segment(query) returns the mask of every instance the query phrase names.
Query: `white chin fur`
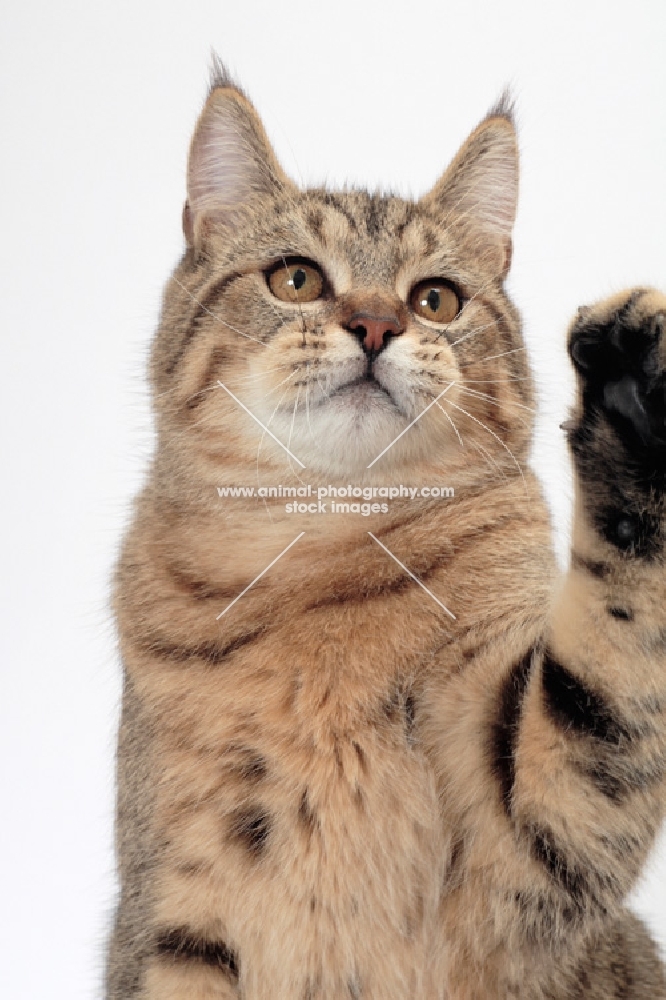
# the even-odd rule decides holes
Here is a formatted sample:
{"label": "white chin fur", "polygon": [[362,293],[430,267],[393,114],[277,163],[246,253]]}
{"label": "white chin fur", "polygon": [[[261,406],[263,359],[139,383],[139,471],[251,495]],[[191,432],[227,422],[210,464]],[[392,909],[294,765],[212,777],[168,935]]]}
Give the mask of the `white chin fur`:
{"label": "white chin fur", "polygon": [[[410,423],[410,419],[400,412],[389,396],[377,386],[362,382],[341,390],[319,405],[310,405],[307,413],[302,400],[294,417],[293,410],[280,410],[272,417],[259,400],[254,411],[260,420],[270,424],[270,430],[306,468],[331,475],[361,474],[385,448],[393,442]],[[376,470],[394,468],[397,462],[402,465],[422,455],[426,443],[420,427],[414,426],[378,460]]]}

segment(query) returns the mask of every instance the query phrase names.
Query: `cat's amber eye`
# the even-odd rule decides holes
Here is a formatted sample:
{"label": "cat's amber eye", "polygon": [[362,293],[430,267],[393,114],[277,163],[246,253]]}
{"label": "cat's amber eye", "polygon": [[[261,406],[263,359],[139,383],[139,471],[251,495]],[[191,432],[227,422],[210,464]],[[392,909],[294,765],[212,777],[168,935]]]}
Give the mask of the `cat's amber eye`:
{"label": "cat's amber eye", "polygon": [[410,302],[412,310],[419,316],[436,323],[446,324],[451,322],[459,314],[461,307],[461,300],[455,289],[448,283],[442,280],[436,279],[421,282],[411,291]]}
{"label": "cat's amber eye", "polygon": [[277,298],[283,301],[293,303],[300,303],[311,302],[321,297],[324,287],[324,278],[322,272],[313,262],[288,260],[281,262],[268,273],[268,284],[271,291]]}

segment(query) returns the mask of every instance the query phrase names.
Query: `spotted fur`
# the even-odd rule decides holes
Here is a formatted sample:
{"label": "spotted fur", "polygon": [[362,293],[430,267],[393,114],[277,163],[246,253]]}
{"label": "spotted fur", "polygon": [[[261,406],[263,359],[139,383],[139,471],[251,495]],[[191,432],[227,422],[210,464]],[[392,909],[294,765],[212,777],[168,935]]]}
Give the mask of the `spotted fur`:
{"label": "spotted fur", "polygon": [[[250,102],[219,68],[192,142],[183,225],[188,246],[166,289],[150,365],[159,445],[119,558],[115,602],[125,679],[118,762],[118,850],[121,891],[108,962],[107,1000],[573,1000],[666,998],[662,967],[645,928],[624,906],[661,821],[666,796],[664,497],[666,467],[664,295],[637,289],[578,313],[569,335],[580,388],[568,428],[577,482],[570,572],[561,580],[554,565],[546,504],[526,461],[532,433],[532,386],[517,312],[505,291],[517,186],[516,135],[508,102],[501,102],[471,135],[437,185],[419,202],[362,191],[300,190],[283,174]],[[455,500],[397,499],[384,514],[339,516],[287,513],[283,498],[220,500],[219,486],[301,483],[454,485]],[[265,277],[269,269],[294,256],[316,262],[325,277],[326,295],[297,305],[273,298]],[[459,292],[463,306],[453,322],[437,326],[412,311],[409,289],[434,276],[447,279]],[[357,334],[358,317],[391,316],[390,336],[371,355]]]}

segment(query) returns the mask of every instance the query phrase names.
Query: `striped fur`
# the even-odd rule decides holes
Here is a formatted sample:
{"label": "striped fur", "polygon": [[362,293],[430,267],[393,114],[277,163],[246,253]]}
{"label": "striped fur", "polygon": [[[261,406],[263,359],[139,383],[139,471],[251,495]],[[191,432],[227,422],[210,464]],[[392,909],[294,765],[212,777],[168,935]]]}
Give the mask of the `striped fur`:
{"label": "striped fur", "polygon": [[[624,905],[658,829],[665,801],[666,723],[664,524],[664,295],[640,289],[581,312],[570,329],[570,349],[580,384],[569,432],[578,480],[570,572],[562,581],[554,568],[547,507],[526,459],[531,437],[532,385],[516,310],[504,290],[517,183],[514,127],[504,103],[477,128],[431,193],[418,202],[358,191],[299,190],[283,175],[250,102],[224,75],[217,77],[193,139],[184,226],[188,247],[169,284],[150,362],[159,445],[118,562],[115,602],[125,679],[118,763],[118,847],[121,893],[108,961],[107,1000],[573,1000],[666,998],[663,973],[648,933]],[[387,514],[332,516],[286,513],[283,499],[219,499],[217,486],[297,484],[454,485],[455,500],[394,500]],[[272,297],[264,273],[283,256],[312,259],[324,270],[327,295],[300,308]],[[401,331],[369,363],[383,388],[344,389],[367,359],[350,325],[355,315],[388,311]],[[443,329],[409,309],[410,288],[431,276],[451,280],[464,299],[460,315]],[[367,464],[429,406],[427,412],[368,470]],[[291,450],[289,455],[250,418],[249,409]],[[262,571],[304,531],[268,573]]]}

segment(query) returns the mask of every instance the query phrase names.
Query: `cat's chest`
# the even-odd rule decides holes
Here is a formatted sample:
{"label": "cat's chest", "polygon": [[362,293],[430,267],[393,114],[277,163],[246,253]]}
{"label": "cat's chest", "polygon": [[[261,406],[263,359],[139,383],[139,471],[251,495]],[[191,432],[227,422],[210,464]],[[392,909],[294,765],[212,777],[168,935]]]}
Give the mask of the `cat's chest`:
{"label": "cat's chest", "polygon": [[397,878],[405,893],[417,870],[434,871],[444,852],[442,820],[433,768],[424,748],[420,730],[422,687],[410,672],[391,664],[389,670],[376,669],[372,662],[361,663],[354,651],[328,647],[326,656],[285,659],[280,677],[264,673],[263,684],[248,697],[247,689],[226,714],[229,730],[225,743],[234,747],[250,741],[263,762],[261,779],[253,782],[252,794],[261,800],[270,825],[273,861],[281,872],[296,864],[301,877],[309,871],[312,889],[320,900],[340,901],[346,893],[350,913],[361,885],[365,893],[373,882],[381,883],[381,892]]}
{"label": "cat's chest", "polygon": [[[221,669],[194,669],[174,680],[163,705],[158,812],[175,866],[164,881],[191,897],[194,910],[212,922],[222,921],[230,940],[240,948],[259,997],[264,984],[270,983],[274,996],[307,996],[308,981],[321,984],[322,995],[343,996],[356,980],[364,985],[363,996],[385,999],[440,995],[422,989],[435,944],[442,949],[438,908],[450,852],[450,835],[441,811],[434,772],[420,737],[422,685],[408,641],[364,643],[352,632],[323,635],[328,641],[307,641],[295,627],[290,635],[268,635],[236,652]],[[298,941],[300,982],[284,981],[284,941]],[[201,881],[183,873],[201,871]]]}
{"label": "cat's chest", "polygon": [[[449,855],[449,835],[443,825],[433,773],[418,743],[418,733],[397,719],[388,719],[384,729],[368,727],[345,733],[330,733],[302,756],[294,743],[277,763],[272,788],[257,793],[267,830],[258,865],[249,858],[251,842],[233,844],[232,854],[243,870],[246,887],[271,914],[271,924],[256,932],[251,954],[264,982],[278,983],[284,971],[274,942],[297,928],[304,959],[303,969],[310,967],[312,981],[321,985],[323,996],[355,996],[353,983],[363,984],[363,996],[383,998],[415,996],[438,997],[425,982],[436,966],[432,955],[443,950],[438,909]],[[229,924],[243,939],[247,900],[230,902],[228,896],[224,906]],[[295,994],[293,982],[283,984],[284,995],[308,995],[305,978]],[[436,969],[440,986],[444,980],[442,966]]]}

